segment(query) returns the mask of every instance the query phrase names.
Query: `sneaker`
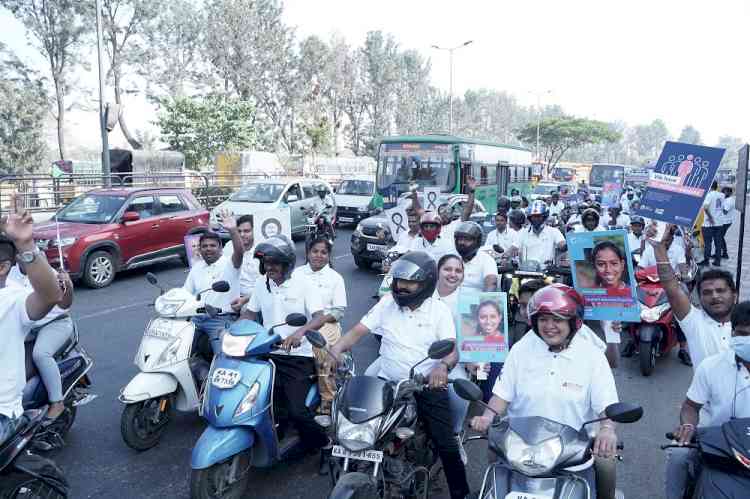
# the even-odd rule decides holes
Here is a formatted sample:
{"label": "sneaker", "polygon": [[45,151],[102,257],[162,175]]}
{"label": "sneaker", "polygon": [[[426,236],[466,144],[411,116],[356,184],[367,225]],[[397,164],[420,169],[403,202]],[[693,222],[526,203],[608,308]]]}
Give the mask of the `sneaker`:
{"label": "sneaker", "polygon": [[685,349],[680,349],[678,353],[678,357],[681,362],[685,365],[687,366],[691,366],[693,365],[689,354]]}
{"label": "sneaker", "polygon": [[460,434],[456,435],[455,434],[456,441],[457,440],[460,457],[462,462],[463,462],[464,466],[466,466],[468,462],[468,457],[463,444],[462,438]]}

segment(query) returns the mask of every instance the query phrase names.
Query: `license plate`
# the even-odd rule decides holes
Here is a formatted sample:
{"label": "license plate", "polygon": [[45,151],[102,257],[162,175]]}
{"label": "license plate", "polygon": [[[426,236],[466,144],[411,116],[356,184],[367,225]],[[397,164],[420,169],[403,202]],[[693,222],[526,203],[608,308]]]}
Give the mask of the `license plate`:
{"label": "license plate", "polygon": [[351,217],[339,217],[339,221],[344,222],[352,222],[355,220]]}
{"label": "license plate", "polygon": [[211,382],[216,388],[226,389],[234,387],[241,379],[241,373],[236,370],[222,368],[218,368],[213,373]]}
{"label": "license plate", "polygon": [[504,499],[550,499],[552,496],[533,494],[525,492],[520,492],[512,491],[506,495]]}
{"label": "license plate", "polygon": [[332,449],[332,457],[347,458],[368,461],[377,463],[381,463],[383,459],[383,451],[369,450],[354,452],[350,451],[342,446],[334,445]]}
{"label": "license plate", "polygon": [[368,251],[382,251],[386,249],[388,247],[385,245],[380,245],[376,244],[368,243],[366,247]]}

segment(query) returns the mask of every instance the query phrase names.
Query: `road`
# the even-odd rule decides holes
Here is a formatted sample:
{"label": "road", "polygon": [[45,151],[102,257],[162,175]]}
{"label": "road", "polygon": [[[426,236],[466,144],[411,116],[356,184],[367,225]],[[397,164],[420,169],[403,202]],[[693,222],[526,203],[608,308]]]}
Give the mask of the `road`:
{"label": "road", "polygon": [[[205,425],[196,414],[176,414],[160,444],[149,451],[138,453],[127,447],[120,437],[120,417],[123,406],[116,400],[120,390],[137,371],[133,361],[145,325],[154,312],[148,305],[158,292],[145,282],[146,269],[119,275],[112,286],[103,290],[77,289],[74,307],[82,343],[95,360],[92,376],[93,391],[100,396],[87,406],[80,408],[77,421],[68,438],[67,446],[52,455],[64,470],[71,484],[73,498],[113,497],[134,498],[188,498],[191,450]],[[693,371],[681,365],[673,355],[659,361],[655,373],[647,379],[638,374],[637,359],[625,359],[615,375],[621,400],[639,403],[645,408],[645,417],[637,424],[620,426],[619,435],[625,444],[624,459],[619,466],[619,484],[629,498],[662,498],[664,457],[658,446],[664,442],[664,432],[672,430]],[[329,478],[317,476],[317,457],[304,462],[255,471],[247,498],[322,498],[327,496]],[[350,306],[344,324],[345,329],[355,323],[374,302],[370,298],[381,280],[376,273],[356,269],[347,248],[351,231],[340,230],[333,258],[334,266],[345,278]],[[165,287],[182,286],[187,272],[178,262],[151,268]],[[484,443],[476,443],[470,450],[470,482],[473,488],[479,488],[486,456]],[[354,351],[359,368],[366,366],[376,355],[375,341],[367,339]],[[731,252],[736,246],[737,232],[734,226],[729,235]],[[298,264],[303,263],[302,243],[297,243]],[[750,263],[750,252],[745,251],[745,263]]]}

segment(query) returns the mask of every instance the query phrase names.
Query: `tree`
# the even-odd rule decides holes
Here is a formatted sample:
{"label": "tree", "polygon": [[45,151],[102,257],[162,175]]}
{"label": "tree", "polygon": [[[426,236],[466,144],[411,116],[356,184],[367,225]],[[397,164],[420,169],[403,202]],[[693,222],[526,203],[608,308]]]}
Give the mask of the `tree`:
{"label": "tree", "polygon": [[36,170],[43,163],[46,150],[44,131],[44,122],[47,111],[47,97],[43,79],[38,74],[27,67],[13,54],[7,51],[4,45],[0,42],[0,171],[4,174],[19,175]]}
{"label": "tree", "polygon": [[745,143],[741,138],[730,136],[720,136],[716,145],[716,147],[723,148],[726,150],[720,165],[719,169],[729,169],[736,170],[738,163],[738,154],[739,150]]}
{"label": "tree", "polygon": [[[600,121],[565,116],[546,118],[540,121],[540,143],[542,156],[548,172],[562,157],[570,149],[592,144],[607,143],[615,142],[621,139],[621,135],[617,132],[612,130],[606,123]],[[537,134],[537,123],[533,121],[518,131],[517,135],[518,139],[530,147],[535,146]]]}
{"label": "tree", "polygon": [[700,133],[692,125],[687,125],[682,130],[678,139],[678,142],[680,142],[699,145],[702,144]]}
{"label": "tree", "polygon": [[43,55],[49,65],[55,97],[55,110],[53,114],[57,123],[58,150],[60,159],[65,159],[66,155],[64,132],[65,113],[67,109],[65,100],[70,90],[69,79],[70,72],[80,63],[82,41],[90,27],[90,2],[79,0],[0,0],[0,5],[11,11],[15,17],[19,19],[35,42],[33,46]]}
{"label": "tree", "polygon": [[363,154],[366,116],[368,104],[368,89],[362,62],[362,54],[358,51],[349,54],[345,59],[343,66],[344,70],[343,77],[344,84],[343,89],[344,111],[348,120],[345,132],[348,137],[350,149],[356,154]]}
{"label": "tree", "polygon": [[362,75],[366,83],[367,101],[366,110],[369,121],[369,130],[364,142],[368,154],[374,155],[377,142],[381,136],[389,134],[395,101],[394,97],[396,85],[399,77],[399,60],[398,45],[391,35],[386,36],[380,31],[372,31],[367,33],[364,45],[360,50],[361,55]]}
{"label": "tree", "polygon": [[170,145],[171,149],[180,151],[185,154],[187,167],[197,170],[211,163],[215,154],[221,151],[241,150],[255,147],[255,133],[252,125],[255,112],[254,106],[246,101],[218,96],[213,96],[202,99],[195,99],[180,97],[163,103],[164,108],[158,117],[157,124],[161,130],[162,140]]}
{"label": "tree", "polygon": [[665,142],[669,137],[669,133],[667,127],[661,119],[657,119],[646,125],[638,125],[634,127],[629,135],[634,151],[637,156],[638,163],[647,163],[656,161],[663,147]]}

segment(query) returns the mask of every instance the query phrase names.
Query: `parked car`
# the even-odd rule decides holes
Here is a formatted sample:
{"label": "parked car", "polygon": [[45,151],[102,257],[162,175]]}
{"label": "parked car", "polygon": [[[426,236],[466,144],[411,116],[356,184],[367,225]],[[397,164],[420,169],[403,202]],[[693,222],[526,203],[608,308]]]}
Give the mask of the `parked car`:
{"label": "parked car", "polygon": [[351,224],[355,225],[362,220],[376,214],[378,210],[374,203],[375,187],[375,182],[374,178],[369,178],[365,179],[351,179],[343,180],[336,190],[335,196],[337,208],[337,221],[340,225],[347,224]]}
{"label": "parked car", "polygon": [[227,200],[221,203],[211,211],[210,224],[212,230],[218,233],[223,240],[230,240],[230,235],[221,225],[218,219],[218,214],[222,209],[227,209],[237,216],[254,213],[260,211],[290,208],[291,225],[292,236],[303,235],[306,231],[308,220],[305,211],[313,208],[320,203],[317,191],[319,186],[323,186],[334,202],[334,214],[336,210],[336,204],[332,187],[327,182],[317,179],[264,179],[251,181],[229,196]]}
{"label": "parked car", "polygon": [[535,200],[540,199],[546,202],[550,199],[552,191],[559,191],[560,185],[559,183],[551,182],[540,182],[534,186],[530,194],[529,199],[530,202]]}
{"label": "parked car", "polygon": [[65,270],[75,279],[81,279],[88,287],[99,288],[108,286],[114,279],[117,272],[180,257],[187,262],[184,240],[185,235],[206,231],[208,227],[208,213],[188,190],[176,188],[112,188],[92,190],[72,200],[68,205],[59,210],[50,221],[35,225],[33,236],[38,247],[44,251],[52,267],[59,268],[60,261],[55,220],[59,223],[60,243]]}

